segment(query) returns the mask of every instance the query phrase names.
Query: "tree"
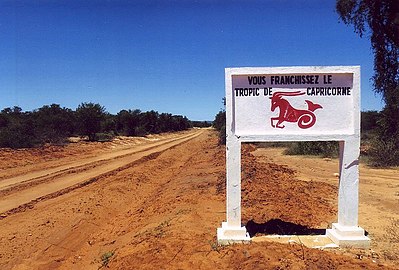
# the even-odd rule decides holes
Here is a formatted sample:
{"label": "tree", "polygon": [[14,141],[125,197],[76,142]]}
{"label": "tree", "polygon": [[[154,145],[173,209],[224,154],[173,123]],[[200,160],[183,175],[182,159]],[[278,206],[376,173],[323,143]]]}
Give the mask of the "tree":
{"label": "tree", "polygon": [[141,122],[141,126],[145,129],[147,133],[157,134],[160,133],[159,125],[159,113],[153,110],[149,111],[142,113]]}
{"label": "tree", "polygon": [[226,113],[224,110],[220,110],[216,116],[215,115],[215,119],[213,122],[213,126],[218,132],[219,130],[219,144],[223,144],[222,145],[226,144]]}
{"label": "tree", "polygon": [[37,138],[36,125],[32,120],[31,113],[27,112],[22,112],[22,108],[16,106],[12,108],[6,108],[1,111],[0,116],[1,121],[0,132],[0,147],[21,148],[31,147],[42,144]]}
{"label": "tree", "polygon": [[81,103],[76,110],[76,115],[78,123],[78,127],[80,134],[88,136],[90,141],[95,141],[96,137],[96,133],[100,132],[102,127],[102,122],[105,120],[106,112],[105,108],[99,104],[89,103]]}
{"label": "tree", "polygon": [[139,110],[121,110],[116,116],[116,129],[117,133],[122,134],[128,136],[137,136],[137,130],[139,126],[140,120],[141,111]]}
{"label": "tree", "polygon": [[220,110],[216,116],[213,122],[213,126],[216,130],[220,131],[224,126],[225,128],[226,120],[226,112],[224,110]]}
{"label": "tree", "polygon": [[36,126],[37,131],[37,135],[41,141],[46,142],[59,142],[64,140],[74,132],[74,124],[75,120],[73,110],[66,108],[61,108],[59,104],[51,104],[50,106],[46,105],[32,112],[32,116]]}
{"label": "tree", "polygon": [[174,129],[173,125],[174,125],[173,117],[172,114],[168,113],[161,113],[159,116],[159,121],[158,119],[159,124],[159,128],[160,132],[167,132]]}
{"label": "tree", "polygon": [[[390,141],[389,145],[393,146],[396,150],[396,153],[390,153],[397,156],[390,160],[390,164],[386,165],[399,165],[399,133],[399,1],[395,0],[337,0],[336,5],[336,10],[344,23],[353,25],[356,32],[362,37],[366,32],[370,32],[370,39],[374,57],[374,72],[373,81],[375,92],[381,94],[382,98],[385,103],[379,123],[379,129],[378,138],[379,142],[385,142]],[[392,164],[392,160],[396,161]],[[383,152],[389,149],[384,149]]]}
{"label": "tree", "polygon": [[102,125],[101,129],[103,132],[107,132],[107,133],[111,134],[115,133],[116,127],[116,116],[112,114],[108,113],[105,113],[104,120],[102,121]]}
{"label": "tree", "polygon": [[375,111],[363,111],[365,112],[361,112],[361,129],[362,133],[373,132],[375,132],[376,131],[376,127],[380,121],[381,115],[379,112]]}
{"label": "tree", "polygon": [[212,122],[210,121],[190,121],[191,126],[201,128],[205,128],[210,127],[212,126]]}
{"label": "tree", "polygon": [[170,124],[169,123],[168,128],[166,131],[177,131],[186,130],[190,128],[190,121],[184,116],[179,115],[176,115],[172,116]]}

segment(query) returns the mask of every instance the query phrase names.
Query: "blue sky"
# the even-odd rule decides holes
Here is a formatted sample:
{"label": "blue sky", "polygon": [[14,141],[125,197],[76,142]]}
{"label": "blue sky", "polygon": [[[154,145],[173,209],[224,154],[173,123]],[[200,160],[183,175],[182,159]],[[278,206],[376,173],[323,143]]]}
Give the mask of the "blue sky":
{"label": "blue sky", "polygon": [[96,102],[106,107],[107,111],[114,114],[124,109],[154,110],[184,115],[193,120],[212,120],[221,107],[224,94],[224,67],[234,67],[347,65],[360,65],[362,74],[362,110],[380,110],[383,105],[380,96],[376,96],[372,90],[373,58],[368,38],[359,38],[350,27],[340,22],[334,9],[335,1],[306,0],[290,1],[278,0],[270,1],[244,0],[237,1],[197,0],[141,0],[131,1],[81,0],[41,0],[21,1],[0,0],[0,109],[16,105],[25,110],[33,110],[47,104],[56,103],[74,110],[81,102]]}

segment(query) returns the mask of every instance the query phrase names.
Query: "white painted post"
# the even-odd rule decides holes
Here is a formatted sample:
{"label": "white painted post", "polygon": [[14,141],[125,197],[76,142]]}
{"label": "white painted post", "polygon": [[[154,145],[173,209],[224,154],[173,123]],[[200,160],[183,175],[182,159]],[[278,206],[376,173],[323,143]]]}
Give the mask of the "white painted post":
{"label": "white painted post", "polygon": [[332,229],[328,229],[326,233],[328,237],[341,247],[350,247],[367,248],[370,244],[370,239],[365,234],[365,230],[358,226],[358,210],[359,200],[358,196],[359,186],[359,166],[360,144],[360,136],[354,136],[340,142],[340,176],[338,196],[338,223],[332,223]]}
{"label": "white painted post", "polygon": [[241,227],[241,143],[234,135],[226,141],[226,166],[232,169],[227,171],[226,176],[227,177],[226,188],[227,196],[226,200],[227,206],[227,227]]}
{"label": "white painted post", "polygon": [[246,228],[241,225],[241,143],[237,136],[234,133],[234,111],[230,104],[233,104],[232,92],[227,89],[231,89],[232,85],[230,71],[226,68],[226,168],[228,168],[226,171],[226,216],[227,222],[222,222],[222,227],[217,229],[217,238],[219,244],[228,244],[234,242],[250,241],[249,235],[246,230]]}
{"label": "white painted post", "polygon": [[346,137],[344,141],[340,141],[340,161],[339,166],[340,176],[338,196],[338,223],[332,223],[332,229],[326,230],[326,235],[340,247],[350,247],[367,248],[370,244],[370,239],[365,234],[364,229],[358,226],[359,189],[359,167],[360,145],[360,67],[354,70],[353,83],[353,88],[356,94],[356,101],[353,108],[354,114],[354,135]]}
{"label": "white painted post", "polygon": [[358,200],[359,178],[359,172],[358,168],[359,160],[360,139],[352,138],[340,143],[340,150],[342,153],[340,161],[340,179],[339,183],[338,206],[338,224],[349,227],[358,225]]}

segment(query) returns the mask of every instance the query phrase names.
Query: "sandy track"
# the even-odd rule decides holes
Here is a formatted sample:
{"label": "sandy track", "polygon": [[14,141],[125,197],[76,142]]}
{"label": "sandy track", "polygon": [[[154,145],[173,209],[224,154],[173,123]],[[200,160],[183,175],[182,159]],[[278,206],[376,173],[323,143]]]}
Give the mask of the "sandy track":
{"label": "sandy track", "polygon": [[[155,155],[98,177],[96,181],[55,198],[38,202],[30,209],[10,215],[0,220],[0,269],[69,269],[238,269],[327,269],[396,269],[397,259],[391,260],[393,267],[384,266],[383,253],[376,259],[367,252],[353,250],[340,252],[309,249],[297,243],[283,244],[266,242],[220,247],[216,245],[216,229],[225,219],[225,148],[217,145],[218,137],[216,132],[205,131],[197,137]],[[336,220],[336,187],[327,183],[296,180],[292,169],[252,156],[252,150],[244,146],[243,157],[243,222],[255,221],[260,224],[275,219],[313,228],[322,228]]]}
{"label": "sandy track", "polygon": [[169,138],[133,147],[112,152],[107,152],[100,155],[73,162],[69,164],[41,170],[28,173],[0,181],[0,213],[10,211],[33,201],[51,194],[91,180],[102,175],[106,174],[124,167],[142,158],[159,153],[167,149],[192,139],[200,135],[203,132],[195,129],[192,133],[181,135],[175,138]]}

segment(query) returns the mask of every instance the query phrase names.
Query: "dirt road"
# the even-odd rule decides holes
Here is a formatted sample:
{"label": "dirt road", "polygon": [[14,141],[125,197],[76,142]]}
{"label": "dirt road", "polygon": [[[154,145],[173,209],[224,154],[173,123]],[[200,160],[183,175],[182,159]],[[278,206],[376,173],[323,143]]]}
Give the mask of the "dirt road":
{"label": "dirt road", "polygon": [[183,134],[177,137],[166,138],[130,148],[124,149],[116,149],[112,151],[99,154],[93,157],[80,158],[76,160],[63,165],[53,167],[48,164],[49,168],[43,168],[38,171],[33,171],[0,180],[0,213],[19,210],[17,208],[47,197],[58,196],[54,193],[67,189],[70,189],[76,185],[83,185],[102,175],[118,170],[144,157],[156,154],[181,143],[192,139],[201,134],[201,130],[197,130],[188,134]]}
{"label": "dirt road", "polygon": [[[108,173],[96,176],[94,180],[59,196],[39,201],[22,211],[7,214],[0,221],[0,269],[102,269],[107,267],[114,269],[396,269],[399,258],[387,258],[378,251],[341,250],[325,251],[310,249],[296,243],[284,244],[266,242],[220,247],[216,244],[216,229],[225,219],[225,148],[217,145],[217,134],[210,130],[205,130],[193,138],[164,150],[158,154],[132,162]],[[324,228],[336,220],[336,185],[320,181],[301,180],[295,170],[271,161],[260,155],[254,147],[244,145],[243,158],[243,221],[247,224],[262,224],[274,219],[310,228]],[[26,156],[25,160],[12,160],[11,155],[0,164],[6,171],[6,175],[20,174],[35,160],[39,169],[42,164],[59,165],[63,162],[72,162],[78,156],[92,157],[112,151],[112,144],[77,145],[85,150],[85,154],[75,147],[50,151],[44,150],[40,158],[27,152],[12,154],[19,157]],[[53,158],[55,152],[60,154],[58,158]],[[107,161],[98,167],[102,167],[112,161]]]}

